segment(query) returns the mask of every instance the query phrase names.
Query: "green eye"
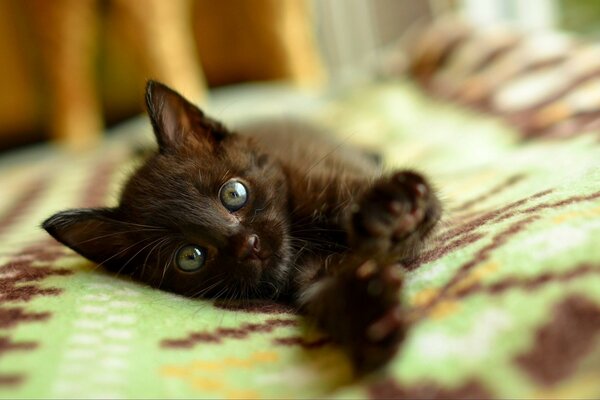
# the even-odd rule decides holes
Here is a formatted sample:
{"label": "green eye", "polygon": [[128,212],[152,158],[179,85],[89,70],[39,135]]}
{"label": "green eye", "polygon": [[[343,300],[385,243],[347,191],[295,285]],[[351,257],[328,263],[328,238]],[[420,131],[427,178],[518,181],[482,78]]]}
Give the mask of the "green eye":
{"label": "green eye", "polygon": [[231,212],[236,211],[240,209],[246,204],[248,196],[246,187],[238,180],[230,180],[223,185],[220,189],[219,193],[219,197],[223,205]]}
{"label": "green eye", "polygon": [[176,256],[176,261],[177,267],[183,271],[188,272],[194,272],[201,268],[204,265],[206,256],[204,249],[195,245],[185,245],[178,250]]}

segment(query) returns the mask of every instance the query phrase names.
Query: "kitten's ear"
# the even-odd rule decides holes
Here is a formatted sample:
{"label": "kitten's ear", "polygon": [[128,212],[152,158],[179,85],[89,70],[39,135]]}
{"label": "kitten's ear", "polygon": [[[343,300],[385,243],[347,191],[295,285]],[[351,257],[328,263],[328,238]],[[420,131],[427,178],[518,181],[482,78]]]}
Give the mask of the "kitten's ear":
{"label": "kitten's ear", "polygon": [[130,235],[131,230],[126,223],[119,220],[115,209],[105,208],[95,209],[77,209],[62,211],[52,216],[42,223],[42,227],[57,240],[93,262],[115,269],[123,268],[126,261],[130,259],[135,242]]}
{"label": "kitten's ear", "polygon": [[151,120],[155,135],[161,152],[165,152],[176,149],[188,140],[193,139],[203,144],[213,145],[222,139],[227,133],[226,128],[218,122],[206,116],[202,111],[179,94],[162,83],[150,80],[146,87],[146,107]]}

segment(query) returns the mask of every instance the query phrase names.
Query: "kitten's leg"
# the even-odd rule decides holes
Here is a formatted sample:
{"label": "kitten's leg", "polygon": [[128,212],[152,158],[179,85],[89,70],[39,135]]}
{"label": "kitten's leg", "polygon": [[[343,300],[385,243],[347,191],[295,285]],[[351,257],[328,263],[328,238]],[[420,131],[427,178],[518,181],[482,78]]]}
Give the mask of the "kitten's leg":
{"label": "kitten's leg", "polygon": [[406,325],[400,304],[401,268],[397,261],[416,254],[423,240],[435,225],[440,215],[440,205],[427,182],[418,173],[402,171],[378,179],[373,186],[361,195],[354,209],[350,209],[346,219],[349,249],[346,253],[334,256],[325,261],[317,260],[305,269],[309,275],[300,280],[300,302],[302,307],[317,324],[345,347],[359,370],[368,371],[382,365],[392,357],[405,333]]}
{"label": "kitten's leg", "polygon": [[315,276],[309,277],[300,292],[299,301],[301,307],[309,319],[317,325],[343,346],[351,358],[355,367],[358,372],[368,372],[386,363],[395,353],[405,333],[405,324],[399,295],[402,284],[402,273],[399,265],[379,265],[373,260],[367,260],[348,254],[329,261],[328,265],[316,265],[320,262],[316,260],[305,271],[314,271]]}

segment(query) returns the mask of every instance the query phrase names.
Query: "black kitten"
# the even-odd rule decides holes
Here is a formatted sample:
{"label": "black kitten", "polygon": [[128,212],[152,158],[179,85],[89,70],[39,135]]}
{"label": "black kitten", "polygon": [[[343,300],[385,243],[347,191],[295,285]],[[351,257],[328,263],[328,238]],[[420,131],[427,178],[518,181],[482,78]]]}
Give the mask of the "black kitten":
{"label": "black kitten", "polygon": [[414,172],[405,170],[384,175],[373,158],[355,149],[341,145],[313,127],[295,123],[249,128],[246,132],[233,133],[166,86],[150,81],[147,86],[146,103],[159,148],[132,176],[123,189],[118,208],[66,210],[44,221],[43,227],[55,238],[87,258],[112,270],[130,274],[144,282],[190,296],[237,298],[272,298],[291,302],[346,348],[359,370],[369,370],[381,365],[393,355],[405,329],[399,303],[399,291],[402,281],[399,261],[415,255],[440,217],[441,207],[425,178]]}

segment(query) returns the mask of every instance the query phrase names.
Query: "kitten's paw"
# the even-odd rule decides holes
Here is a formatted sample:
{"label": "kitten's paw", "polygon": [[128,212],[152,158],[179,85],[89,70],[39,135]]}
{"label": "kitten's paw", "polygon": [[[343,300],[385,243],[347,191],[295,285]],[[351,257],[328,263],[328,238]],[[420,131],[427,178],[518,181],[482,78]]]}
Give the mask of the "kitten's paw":
{"label": "kitten's paw", "polygon": [[340,270],[337,274],[321,279],[307,287],[300,297],[301,307],[321,328],[343,347],[352,360],[356,371],[361,374],[369,372],[383,365],[393,357],[397,350],[399,344],[404,337],[407,323],[400,305],[400,292],[403,280],[402,267],[398,264],[381,264],[372,259],[368,260],[350,255],[340,260]]}
{"label": "kitten's paw", "polygon": [[359,205],[358,211],[352,215],[351,226],[351,245],[356,249],[362,249],[366,252],[373,254],[391,254],[397,256],[403,256],[410,255],[410,248],[422,240],[431,230],[439,218],[440,214],[439,202],[426,181],[421,175],[410,171],[400,171],[376,183],[372,189],[364,197]]}
{"label": "kitten's paw", "polygon": [[380,266],[370,259],[357,268],[353,277],[347,277],[353,281],[346,283],[348,291],[344,294],[352,314],[343,334],[343,343],[348,349],[358,372],[369,372],[383,365],[393,357],[405,333],[405,322],[399,296],[403,279],[400,265],[392,265]]}

